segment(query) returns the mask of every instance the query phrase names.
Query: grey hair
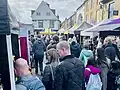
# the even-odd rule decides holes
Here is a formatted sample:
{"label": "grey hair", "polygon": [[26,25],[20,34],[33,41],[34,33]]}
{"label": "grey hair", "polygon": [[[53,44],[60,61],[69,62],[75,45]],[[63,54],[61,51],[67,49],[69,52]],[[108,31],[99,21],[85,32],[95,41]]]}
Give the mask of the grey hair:
{"label": "grey hair", "polygon": [[57,44],[57,48],[60,49],[65,48],[66,50],[70,50],[70,46],[68,42],[66,41],[61,41]]}

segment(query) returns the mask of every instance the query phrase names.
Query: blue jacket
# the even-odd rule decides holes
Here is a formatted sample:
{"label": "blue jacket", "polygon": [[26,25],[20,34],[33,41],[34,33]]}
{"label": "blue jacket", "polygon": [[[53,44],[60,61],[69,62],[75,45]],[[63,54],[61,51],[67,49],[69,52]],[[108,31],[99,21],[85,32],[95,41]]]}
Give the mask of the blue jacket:
{"label": "blue jacket", "polygon": [[80,54],[80,55],[79,59],[80,57],[80,61],[81,59],[84,64],[84,66],[86,66],[88,59],[88,58],[93,57],[93,52],[90,50],[83,49]]}
{"label": "blue jacket", "polygon": [[43,84],[40,79],[31,75],[27,76],[25,76],[20,78],[16,83],[16,90],[45,90],[45,88]]}

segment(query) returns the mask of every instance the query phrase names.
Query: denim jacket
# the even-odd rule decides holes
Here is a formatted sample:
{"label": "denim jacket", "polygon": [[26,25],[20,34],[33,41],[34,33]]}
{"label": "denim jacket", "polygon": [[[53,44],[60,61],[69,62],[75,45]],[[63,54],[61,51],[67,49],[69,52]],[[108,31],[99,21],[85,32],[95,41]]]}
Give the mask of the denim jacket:
{"label": "denim jacket", "polygon": [[27,76],[20,77],[20,78],[16,83],[16,90],[45,90],[45,88],[43,84],[40,79],[31,75]]}

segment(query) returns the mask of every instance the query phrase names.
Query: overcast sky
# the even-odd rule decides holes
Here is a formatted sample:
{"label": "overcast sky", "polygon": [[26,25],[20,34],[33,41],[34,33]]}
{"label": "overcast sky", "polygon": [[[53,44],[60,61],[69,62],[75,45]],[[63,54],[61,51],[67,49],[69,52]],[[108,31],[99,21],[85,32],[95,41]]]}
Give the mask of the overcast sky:
{"label": "overcast sky", "polygon": [[[9,3],[12,10],[14,14],[15,15],[16,15],[19,20],[24,23],[31,23],[31,19],[30,14],[31,14],[31,10],[36,10],[37,6],[38,7],[42,0],[9,0]],[[60,16],[60,20],[63,21],[64,19],[65,18],[71,16],[72,14],[76,9],[77,8],[80,6],[81,2],[81,0],[43,0],[50,4],[50,7],[54,9],[56,9],[57,14]]]}

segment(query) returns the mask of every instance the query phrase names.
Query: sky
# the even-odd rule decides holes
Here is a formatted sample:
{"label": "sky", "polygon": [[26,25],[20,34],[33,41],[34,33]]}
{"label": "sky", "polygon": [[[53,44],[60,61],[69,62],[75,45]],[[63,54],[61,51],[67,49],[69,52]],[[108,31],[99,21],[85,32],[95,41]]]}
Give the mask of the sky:
{"label": "sky", "polygon": [[[9,4],[11,8],[11,9],[15,16],[17,16],[17,18],[20,22],[25,23],[32,23],[30,15],[31,15],[31,10],[36,10],[39,5],[40,4],[42,0],[9,0]],[[50,7],[54,9],[56,9],[57,14],[60,16],[60,20],[62,21],[66,18],[72,15],[76,9],[80,6],[81,2],[81,0],[43,0],[50,4]]]}

